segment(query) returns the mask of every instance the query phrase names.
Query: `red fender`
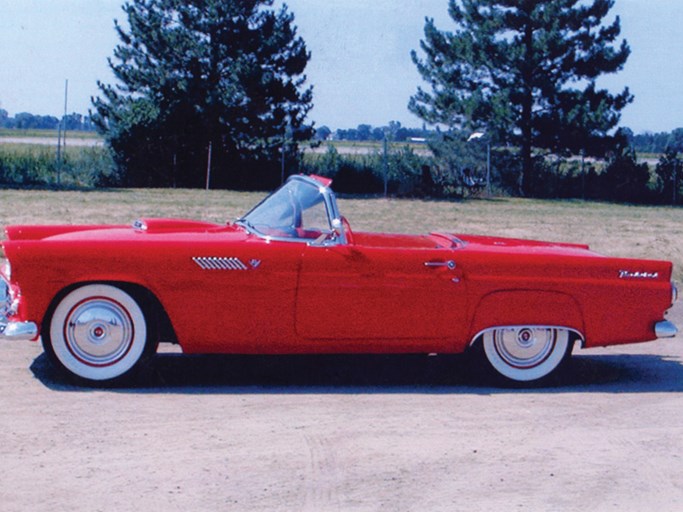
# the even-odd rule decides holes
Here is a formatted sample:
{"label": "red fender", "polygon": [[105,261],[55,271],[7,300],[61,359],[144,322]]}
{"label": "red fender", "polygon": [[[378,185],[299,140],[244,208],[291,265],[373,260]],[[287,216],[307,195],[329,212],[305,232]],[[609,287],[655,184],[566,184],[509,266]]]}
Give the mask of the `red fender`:
{"label": "red fender", "polygon": [[492,293],[482,298],[475,311],[469,333],[469,339],[473,340],[480,332],[493,327],[519,325],[541,325],[563,327],[575,330],[583,336],[585,326],[579,305],[573,297],[562,293],[546,291],[530,290],[512,290]]}

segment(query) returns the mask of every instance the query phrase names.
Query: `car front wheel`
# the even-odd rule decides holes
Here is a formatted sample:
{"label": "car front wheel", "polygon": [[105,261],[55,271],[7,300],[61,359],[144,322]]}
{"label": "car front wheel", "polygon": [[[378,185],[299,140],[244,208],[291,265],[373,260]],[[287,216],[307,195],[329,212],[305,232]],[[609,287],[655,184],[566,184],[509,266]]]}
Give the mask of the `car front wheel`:
{"label": "car front wheel", "polygon": [[49,319],[43,333],[43,343],[46,353],[53,363],[73,377],[90,384],[110,384],[120,382],[133,371],[146,353],[148,346],[148,329],[144,312],[133,297],[121,289],[108,284],[91,284],[72,290],[59,301]]}
{"label": "car front wheel", "polygon": [[484,332],[482,341],[484,354],[491,368],[499,375],[513,382],[528,382],[537,381],[546,377],[556,370],[570,355],[572,347],[572,334],[569,330],[557,327],[531,326],[514,326],[490,329]]}

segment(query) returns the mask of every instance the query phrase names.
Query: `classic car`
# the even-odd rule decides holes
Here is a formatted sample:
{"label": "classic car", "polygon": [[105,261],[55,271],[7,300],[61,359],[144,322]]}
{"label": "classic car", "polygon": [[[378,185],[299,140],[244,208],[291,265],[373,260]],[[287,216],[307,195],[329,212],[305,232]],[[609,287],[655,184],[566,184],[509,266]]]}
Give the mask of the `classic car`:
{"label": "classic car", "polygon": [[328,178],[298,175],[290,177],[284,185],[235,222],[224,224],[183,220],[143,218],[129,226],[83,225],[8,226],[3,244],[6,261],[0,281],[0,340],[41,340],[49,360],[67,376],[89,385],[121,382],[155,352],[160,341],[178,343],[184,353],[256,354],[449,353],[471,352],[483,360],[486,370],[506,381],[524,383],[546,379],[568,359],[576,342],[585,347],[641,342],[676,335],[676,327],[664,317],[676,297],[671,262],[604,257],[583,245],[476,236],[439,232],[417,235],[355,232],[340,213]]}

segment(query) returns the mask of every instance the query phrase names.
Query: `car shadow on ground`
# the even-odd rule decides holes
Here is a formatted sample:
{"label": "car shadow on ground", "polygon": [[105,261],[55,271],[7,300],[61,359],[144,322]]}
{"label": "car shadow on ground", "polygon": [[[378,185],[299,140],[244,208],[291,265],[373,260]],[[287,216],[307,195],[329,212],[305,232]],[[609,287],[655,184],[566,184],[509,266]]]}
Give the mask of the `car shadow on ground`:
{"label": "car shadow on ground", "polygon": [[[302,393],[427,393],[480,394],[533,392],[552,393],[587,392],[616,393],[683,392],[683,365],[678,359],[655,355],[575,355],[554,379],[541,385],[508,387],[500,386],[488,379],[466,356],[383,355],[285,356],[245,356],[158,354],[151,360],[124,386],[111,388],[114,392],[137,393],[176,393],[181,394],[204,393],[246,394],[275,393],[291,394]],[[33,361],[31,369],[37,379],[49,388],[58,391],[90,391],[94,388],[72,385],[52,367],[43,353]]]}

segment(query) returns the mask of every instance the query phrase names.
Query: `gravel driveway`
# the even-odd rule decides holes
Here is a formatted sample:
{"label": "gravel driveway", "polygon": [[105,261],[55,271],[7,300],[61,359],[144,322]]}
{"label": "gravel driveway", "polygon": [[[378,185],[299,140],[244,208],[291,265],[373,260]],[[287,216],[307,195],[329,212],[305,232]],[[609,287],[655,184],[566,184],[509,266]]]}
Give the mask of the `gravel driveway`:
{"label": "gravel driveway", "polygon": [[[72,387],[56,379],[37,343],[0,344],[0,511],[248,510],[253,511],[472,511],[511,510],[596,511],[683,510],[683,337],[645,344],[578,352],[556,387],[524,390],[489,388],[468,374],[464,358],[411,356],[239,357],[181,356],[167,349],[146,368],[133,389],[97,390]],[[683,303],[672,312],[673,321],[683,327]]]}

